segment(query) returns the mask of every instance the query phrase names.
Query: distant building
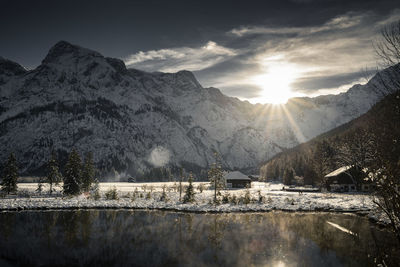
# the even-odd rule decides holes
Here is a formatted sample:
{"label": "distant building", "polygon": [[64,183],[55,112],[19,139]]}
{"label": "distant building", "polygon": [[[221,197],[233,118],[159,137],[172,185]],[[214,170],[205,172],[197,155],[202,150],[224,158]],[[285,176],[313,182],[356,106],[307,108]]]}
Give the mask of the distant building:
{"label": "distant building", "polygon": [[357,191],[356,186],[356,184],[354,180],[348,172],[352,167],[353,166],[344,166],[326,175],[325,178],[327,182],[327,186],[329,191],[336,192],[352,192]]}
{"label": "distant building", "polygon": [[225,177],[226,183],[228,188],[246,188],[246,187],[250,188],[251,186],[251,178],[250,178],[239,171],[232,171],[234,172],[229,172],[224,174],[224,179]]}
{"label": "distant building", "polygon": [[294,176],[294,180],[292,181],[295,185],[299,186],[303,186],[304,184],[304,177],[302,176]]}
{"label": "distant building", "polygon": [[[355,171],[351,166],[344,166],[326,175],[325,178],[326,179],[328,188],[327,189],[333,192],[350,192],[357,191],[356,183],[350,173],[354,175]],[[375,190],[375,185],[368,181],[362,180],[359,185],[358,191],[366,192],[370,192]],[[367,169],[363,169],[361,173],[365,174],[368,172]]]}

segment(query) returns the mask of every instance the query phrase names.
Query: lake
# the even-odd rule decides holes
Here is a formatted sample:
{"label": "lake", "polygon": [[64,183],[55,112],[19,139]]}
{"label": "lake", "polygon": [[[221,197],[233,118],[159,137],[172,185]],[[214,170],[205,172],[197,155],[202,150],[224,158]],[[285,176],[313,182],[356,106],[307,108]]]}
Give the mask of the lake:
{"label": "lake", "polygon": [[396,249],[396,241],[393,234],[376,226],[365,218],[349,214],[315,213],[291,213],[279,212],[257,213],[203,214],[135,210],[77,210],[73,211],[39,211],[5,212],[0,213],[0,266],[28,265],[33,266],[78,266],[85,265],[108,266],[286,266],[373,266],[383,261],[390,266],[400,261],[399,253]]}

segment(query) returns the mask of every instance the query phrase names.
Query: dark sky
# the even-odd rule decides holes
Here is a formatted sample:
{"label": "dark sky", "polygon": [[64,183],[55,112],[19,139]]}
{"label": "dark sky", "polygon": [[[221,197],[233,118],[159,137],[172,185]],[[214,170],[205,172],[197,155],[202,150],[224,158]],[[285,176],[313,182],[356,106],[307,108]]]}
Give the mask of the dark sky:
{"label": "dark sky", "polygon": [[[128,66],[151,71],[176,71],[180,69],[192,69],[203,85],[219,87],[227,94],[263,103],[262,96],[279,82],[278,76],[289,75],[291,94],[315,95],[327,92],[334,92],[359,80],[362,67],[374,67],[375,61],[371,43],[383,25],[400,19],[400,1],[337,1],[325,0],[259,1],[143,1],[0,1],[0,30],[1,34],[0,56],[13,60],[31,69],[40,64],[50,47],[60,40],[65,40],[100,52],[104,55],[124,59]],[[285,86],[278,86],[278,90],[284,90]],[[272,73],[279,73],[271,80]]]}

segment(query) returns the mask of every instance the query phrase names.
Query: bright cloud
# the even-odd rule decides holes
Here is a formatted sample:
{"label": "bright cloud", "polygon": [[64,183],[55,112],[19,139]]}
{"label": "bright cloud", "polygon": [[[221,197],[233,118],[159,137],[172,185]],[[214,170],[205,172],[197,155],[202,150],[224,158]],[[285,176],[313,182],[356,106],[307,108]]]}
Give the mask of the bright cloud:
{"label": "bright cloud", "polygon": [[208,41],[205,45],[196,48],[186,47],[180,47],[168,49],[153,50],[145,52],[141,51],[128,57],[124,60],[127,66],[152,71],[175,72],[183,69],[193,71],[205,69],[210,67],[236,55],[238,53],[233,49],[227,48],[212,41]]}

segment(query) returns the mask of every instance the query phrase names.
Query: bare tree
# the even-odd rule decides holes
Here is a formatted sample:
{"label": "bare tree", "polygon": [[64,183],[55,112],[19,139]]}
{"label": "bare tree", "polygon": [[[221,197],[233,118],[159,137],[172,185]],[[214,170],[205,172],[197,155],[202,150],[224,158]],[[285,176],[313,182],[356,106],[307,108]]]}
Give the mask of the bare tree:
{"label": "bare tree", "polygon": [[222,166],[220,163],[219,157],[217,153],[214,153],[215,159],[215,163],[213,163],[209,171],[208,170],[208,175],[211,185],[214,189],[214,203],[217,203],[217,194],[219,194],[221,189],[225,188],[226,185],[224,176]]}
{"label": "bare tree", "polygon": [[313,183],[317,182],[317,184],[321,187],[326,187],[326,184],[325,175],[329,173],[333,169],[332,162],[333,158],[335,154],[334,148],[330,145],[328,141],[324,140],[322,142],[318,142],[316,145],[315,149],[313,152],[311,160],[312,164],[312,167],[314,171],[317,176],[318,181],[314,181]]}
{"label": "bare tree", "polygon": [[400,127],[399,123],[400,119],[400,94],[398,90],[400,89],[400,68],[398,63],[400,63],[400,20],[383,28],[381,32],[381,38],[375,42],[374,47],[377,55],[381,61],[381,65],[388,66],[394,70],[393,75],[386,78],[385,86],[393,86],[396,92],[390,99],[386,100],[385,107],[385,112],[376,112],[370,125],[370,129],[372,133],[374,148],[376,152],[374,159],[369,165],[370,177],[377,187],[375,202],[380,208],[389,218],[393,229],[400,243]]}
{"label": "bare tree", "polygon": [[374,42],[374,47],[376,54],[381,61],[381,65],[388,67],[395,65],[400,63],[400,21],[390,24],[384,27],[381,31],[381,35],[379,39]]}
{"label": "bare tree", "polygon": [[[398,92],[395,96],[389,99],[385,105],[388,111],[383,114],[376,114],[371,124],[371,129],[374,147],[376,154],[374,160],[369,164],[370,176],[371,180],[375,183],[377,189],[374,201],[389,218],[393,229],[400,243],[400,127],[399,123],[400,119],[400,93]],[[384,118],[384,116],[389,118]]]}
{"label": "bare tree", "polygon": [[369,80],[370,87],[376,94],[383,97],[400,89],[400,21],[390,24],[384,27],[381,31],[380,37],[376,39],[373,43],[374,50],[376,55],[378,59],[378,63],[377,70],[379,69],[386,68],[387,69],[377,72],[373,79]]}
{"label": "bare tree", "polygon": [[337,156],[337,162],[339,166],[351,166],[347,172],[346,170],[346,174],[350,176],[354,183],[357,187],[357,190],[361,188],[362,181],[366,178],[366,172],[363,172],[376,157],[376,151],[373,145],[373,138],[370,129],[359,127],[346,136],[344,136],[344,140],[340,147],[339,152]]}

